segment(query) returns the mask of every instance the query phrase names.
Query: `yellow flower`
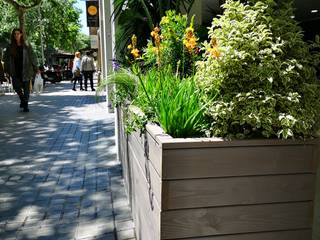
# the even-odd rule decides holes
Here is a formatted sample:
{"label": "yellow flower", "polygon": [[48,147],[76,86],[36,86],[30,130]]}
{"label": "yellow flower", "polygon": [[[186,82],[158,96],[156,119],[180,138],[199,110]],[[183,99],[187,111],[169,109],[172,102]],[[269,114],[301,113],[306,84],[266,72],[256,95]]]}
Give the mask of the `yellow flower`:
{"label": "yellow flower", "polygon": [[210,43],[211,47],[214,47],[218,46],[218,40],[214,37],[212,38],[211,39]]}
{"label": "yellow flower", "polygon": [[219,58],[221,55],[221,53],[217,47],[215,47],[207,49],[207,52],[212,56],[215,58]]}
{"label": "yellow flower", "polygon": [[159,27],[155,27],[151,33],[151,35],[153,38],[159,34],[160,30],[160,28]]}
{"label": "yellow flower", "polygon": [[139,57],[140,57],[139,50],[136,48],[135,48],[131,50],[131,53],[135,59]]}
{"label": "yellow flower", "polygon": [[194,29],[192,27],[188,27],[185,32],[187,33],[185,34],[187,38],[190,37],[192,37],[194,34]]}
{"label": "yellow flower", "polygon": [[137,38],[135,34],[133,34],[131,38],[132,46],[134,49],[136,47],[137,43]]}
{"label": "yellow flower", "polygon": [[129,49],[132,49],[132,44],[130,44],[126,47]]}
{"label": "yellow flower", "polygon": [[154,40],[155,42],[155,44],[158,48],[160,45],[161,41],[161,37],[162,36],[159,35],[155,36]]}
{"label": "yellow flower", "polygon": [[185,39],[183,40],[183,44],[184,44],[189,53],[194,53],[197,47],[197,39],[194,34],[194,30],[192,26],[191,26],[187,28],[185,32]]}

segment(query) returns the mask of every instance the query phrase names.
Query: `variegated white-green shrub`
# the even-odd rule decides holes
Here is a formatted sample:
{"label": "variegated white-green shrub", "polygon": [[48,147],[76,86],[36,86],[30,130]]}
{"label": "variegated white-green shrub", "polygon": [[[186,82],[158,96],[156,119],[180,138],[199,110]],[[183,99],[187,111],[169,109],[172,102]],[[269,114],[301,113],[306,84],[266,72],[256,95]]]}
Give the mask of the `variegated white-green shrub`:
{"label": "variegated white-green shrub", "polygon": [[219,18],[213,20],[212,26],[209,32],[210,42],[205,44],[206,53],[203,61],[198,62],[197,85],[206,93],[203,99],[207,106],[206,114],[210,120],[210,127],[207,131],[210,135],[235,138],[251,138],[268,137],[288,138],[309,137],[314,133],[314,128],[319,116],[319,80],[317,80],[314,66],[317,55],[311,55],[309,45],[303,41],[303,33],[295,20],[291,18],[293,14],[292,1],[284,0],[280,1],[270,0],[250,0],[243,4],[239,1],[227,0],[224,6],[224,14]]}

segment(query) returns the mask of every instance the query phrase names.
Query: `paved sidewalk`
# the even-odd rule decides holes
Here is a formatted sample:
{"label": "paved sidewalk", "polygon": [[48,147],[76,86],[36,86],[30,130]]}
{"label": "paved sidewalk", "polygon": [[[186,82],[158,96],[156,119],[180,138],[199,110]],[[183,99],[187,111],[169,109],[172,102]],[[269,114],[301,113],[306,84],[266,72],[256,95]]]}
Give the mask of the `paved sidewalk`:
{"label": "paved sidewalk", "polygon": [[127,199],[124,190],[121,174],[121,167],[117,161],[116,156],[114,121],[114,114],[107,114],[105,102],[97,103],[94,92],[71,91],[71,82],[63,82],[56,84],[48,84],[44,93],[39,96],[30,96],[30,113],[20,112],[18,99],[16,95],[0,96],[0,240],[23,239],[68,240],[75,239],[79,240],[100,239],[108,240],[135,239],[132,221]]}

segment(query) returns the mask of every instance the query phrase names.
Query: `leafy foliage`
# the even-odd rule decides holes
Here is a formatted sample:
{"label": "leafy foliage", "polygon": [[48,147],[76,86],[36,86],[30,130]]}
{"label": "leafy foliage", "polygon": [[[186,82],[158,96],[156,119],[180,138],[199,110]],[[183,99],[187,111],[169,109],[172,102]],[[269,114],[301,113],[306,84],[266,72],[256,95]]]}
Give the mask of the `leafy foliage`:
{"label": "leafy foliage", "polygon": [[136,35],[139,40],[139,44],[138,48],[141,49],[146,46],[149,35],[153,28],[159,24],[166,11],[170,9],[174,9],[177,13],[183,11],[189,13],[193,4],[194,0],[168,0],[164,1],[158,0],[115,0],[114,2],[115,6],[114,15],[117,20],[116,37],[116,45],[118,57],[118,60],[123,61],[125,60],[126,51],[126,47],[129,43],[130,39],[128,39],[128,36]]}
{"label": "leafy foliage", "polygon": [[295,20],[290,18],[293,14],[292,1],[253,0],[242,3],[238,1],[227,0],[223,6],[224,14],[218,19],[214,19],[209,34],[211,41],[204,44],[205,53],[203,61],[198,63],[197,84],[206,94],[202,100],[209,103],[206,113],[211,120],[210,133],[215,136],[243,138],[256,137],[276,137],[280,138],[297,137],[307,137],[313,134],[313,128],[319,116],[319,82],[316,78],[314,65],[317,61],[310,53],[310,47],[302,40],[302,33]]}
{"label": "leafy foliage", "polygon": [[187,25],[187,15],[176,14],[176,11],[169,10],[162,19],[159,27],[154,28],[151,34],[153,39],[149,41],[144,55],[144,59],[147,64],[160,67],[171,68],[175,71],[181,73],[182,76],[193,74],[194,70],[195,62],[197,58],[198,48],[197,38],[193,26],[193,17],[189,27]]}
{"label": "leafy foliage", "polygon": [[202,127],[204,123],[203,107],[201,105],[200,98],[201,94],[196,88],[194,78],[180,78],[174,75],[171,70],[159,70],[156,68],[151,69],[143,74],[138,66],[133,66],[133,72],[125,70],[117,72],[109,76],[107,80],[103,84],[116,84],[115,100],[116,104],[120,104],[124,105],[125,100],[130,100],[131,104],[140,108],[145,115],[131,115],[132,119],[127,122],[127,128],[129,131],[142,126],[146,123],[146,119],[160,124],[165,132],[175,137],[187,137],[200,135]]}
{"label": "leafy foliage", "polygon": [[[35,50],[38,54],[36,55],[40,56],[41,41],[40,40],[42,35],[46,49],[59,49],[71,52],[88,46],[89,42],[89,38],[80,33],[80,24],[79,19],[81,10],[75,8],[74,5],[76,1],[74,0],[48,0],[41,2],[40,6],[29,9],[26,13],[25,26],[26,24],[26,33],[28,37],[28,41],[33,45]],[[5,2],[6,1],[0,0],[0,9],[2,13],[0,16],[0,39],[4,46],[6,46],[10,38],[11,30],[19,25],[17,14],[12,5]],[[25,1],[19,1],[22,3],[28,3]]]}

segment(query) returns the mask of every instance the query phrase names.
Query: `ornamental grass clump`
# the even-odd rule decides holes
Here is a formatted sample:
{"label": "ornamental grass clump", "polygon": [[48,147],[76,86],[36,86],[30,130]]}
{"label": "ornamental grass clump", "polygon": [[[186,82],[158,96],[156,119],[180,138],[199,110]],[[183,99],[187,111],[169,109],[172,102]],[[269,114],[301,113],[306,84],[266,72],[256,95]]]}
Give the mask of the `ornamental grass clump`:
{"label": "ornamental grass clump", "polygon": [[108,84],[116,85],[113,95],[113,101],[116,106],[121,106],[126,111],[126,102],[133,106],[138,107],[143,113],[139,111],[129,113],[130,117],[126,121],[126,130],[129,133],[137,129],[142,129],[147,121],[157,123],[162,127],[164,131],[174,137],[189,137],[202,135],[201,131],[205,122],[203,111],[204,107],[201,104],[201,93],[196,87],[194,77],[182,78],[177,75],[170,69],[161,69],[153,68],[143,73],[138,65],[133,65],[131,70],[121,70],[109,76],[106,81],[101,81],[99,89],[101,90]]}
{"label": "ornamental grass clump", "polygon": [[223,6],[224,14],[219,18],[214,19],[209,34],[210,41],[204,44],[204,60],[197,63],[197,86],[205,93],[202,99],[203,102],[207,103],[206,114],[210,122],[208,131],[211,136],[217,136],[235,138],[303,138],[313,136],[314,128],[319,116],[319,80],[317,80],[314,66],[315,58],[310,52],[310,46],[303,41],[303,35],[295,20],[290,17],[294,14],[291,1],[257,0],[250,0],[243,3],[239,1],[227,0]]}

